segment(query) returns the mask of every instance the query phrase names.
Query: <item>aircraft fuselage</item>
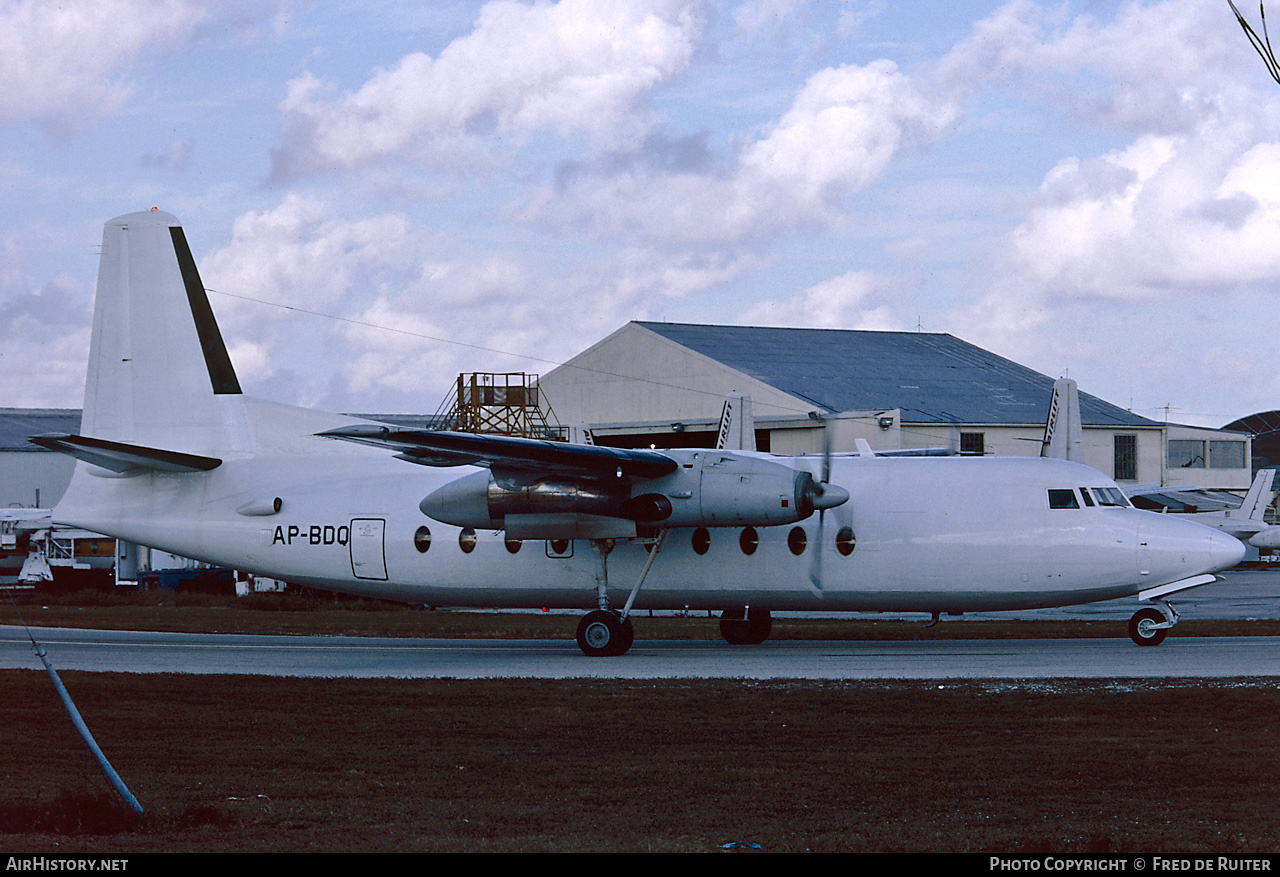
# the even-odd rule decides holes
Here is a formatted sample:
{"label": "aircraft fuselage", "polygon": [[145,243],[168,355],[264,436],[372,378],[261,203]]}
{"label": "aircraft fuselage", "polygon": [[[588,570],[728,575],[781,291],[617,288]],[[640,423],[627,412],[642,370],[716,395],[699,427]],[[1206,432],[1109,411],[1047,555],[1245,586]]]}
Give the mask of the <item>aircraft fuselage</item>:
{"label": "aircraft fuselage", "polygon": [[[1240,542],[1199,524],[1126,507],[1077,504],[1077,508],[1050,508],[1049,492],[1116,486],[1102,474],[1079,464],[1033,458],[899,458],[839,457],[832,461],[831,482],[849,490],[849,502],[794,524],[768,527],[672,528],[635,602],[635,608],[655,608],[961,612],[1068,605],[1118,597],[1225,568],[1239,561]],[[468,467],[440,469],[412,465],[373,450],[350,453],[229,459],[212,472],[79,478],[60,508],[75,511],[70,524],[209,562],[300,584],[404,601],[456,606],[586,608],[597,605],[601,554],[588,540],[507,542],[502,531],[474,531],[433,521],[418,508],[424,496],[473,470]],[[617,540],[607,557],[610,599],[624,601],[648,556],[644,540]],[[817,474],[820,459],[776,457],[772,460]]]}

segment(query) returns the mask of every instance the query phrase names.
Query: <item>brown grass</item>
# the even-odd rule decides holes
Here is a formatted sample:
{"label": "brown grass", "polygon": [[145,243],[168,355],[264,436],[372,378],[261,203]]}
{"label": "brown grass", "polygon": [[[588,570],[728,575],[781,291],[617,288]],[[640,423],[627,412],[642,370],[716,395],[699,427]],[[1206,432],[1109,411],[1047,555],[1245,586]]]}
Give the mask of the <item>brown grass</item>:
{"label": "brown grass", "polygon": [[0,727],[4,734],[3,783],[0,787],[0,848],[15,852],[274,851],[712,851],[734,841],[753,841],[769,851],[1198,852],[1276,852],[1280,815],[1273,798],[1280,779],[1280,692],[1274,684],[1211,683],[888,684],[839,683],[333,680],[64,673],[64,679],[102,747],[147,811],[141,821],[100,817],[106,785],[41,672],[0,672]]}

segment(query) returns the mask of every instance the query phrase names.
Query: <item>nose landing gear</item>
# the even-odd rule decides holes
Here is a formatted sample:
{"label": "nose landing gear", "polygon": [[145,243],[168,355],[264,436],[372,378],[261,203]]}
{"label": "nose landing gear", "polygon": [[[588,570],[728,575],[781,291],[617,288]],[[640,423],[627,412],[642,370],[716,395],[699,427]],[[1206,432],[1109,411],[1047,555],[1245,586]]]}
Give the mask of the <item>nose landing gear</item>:
{"label": "nose landing gear", "polygon": [[1141,646],[1154,646],[1162,643],[1167,634],[1178,622],[1178,614],[1167,601],[1159,600],[1155,604],[1160,608],[1148,607],[1139,610],[1131,618],[1129,624],[1129,634],[1134,643]]}

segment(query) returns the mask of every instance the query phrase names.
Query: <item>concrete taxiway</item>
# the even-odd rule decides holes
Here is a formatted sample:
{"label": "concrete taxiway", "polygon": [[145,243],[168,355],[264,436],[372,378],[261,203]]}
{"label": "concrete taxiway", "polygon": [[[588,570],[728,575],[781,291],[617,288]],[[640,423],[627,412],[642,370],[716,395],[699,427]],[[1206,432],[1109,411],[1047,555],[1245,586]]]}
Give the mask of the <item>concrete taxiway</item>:
{"label": "concrete taxiway", "polygon": [[[147,673],[219,673],[310,677],[399,678],[600,678],[640,680],[698,678],[867,680],[912,679],[1055,679],[1280,677],[1280,637],[1170,638],[1156,648],[1137,647],[1127,639],[1050,639],[999,641],[829,642],[769,642],[760,646],[734,647],[720,642],[638,641],[627,655],[617,658],[586,658],[572,641],[469,640],[208,635],[36,628],[34,632],[58,669]],[[18,627],[0,627],[0,668],[41,668],[24,630]]]}
{"label": "concrete taxiway", "polygon": [[[573,620],[566,618],[564,639],[539,641],[215,635],[32,628],[58,669],[97,671],[249,674],[310,677],[425,678],[601,678],[624,679],[731,678],[756,679],[1079,679],[1280,677],[1280,637],[1198,638],[1172,633],[1160,647],[1138,647],[1125,638],[994,641],[826,642],[771,641],[759,646],[733,647],[721,642],[645,641],[642,615],[637,620],[637,643],[621,658],[586,659],[572,640]],[[1173,601],[1184,619],[1280,619],[1280,570],[1228,572],[1225,581],[1181,594]],[[1139,604],[1132,598],[1087,605],[1025,612],[977,614],[966,618],[1127,619]],[[42,668],[22,627],[0,625],[0,669]]]}

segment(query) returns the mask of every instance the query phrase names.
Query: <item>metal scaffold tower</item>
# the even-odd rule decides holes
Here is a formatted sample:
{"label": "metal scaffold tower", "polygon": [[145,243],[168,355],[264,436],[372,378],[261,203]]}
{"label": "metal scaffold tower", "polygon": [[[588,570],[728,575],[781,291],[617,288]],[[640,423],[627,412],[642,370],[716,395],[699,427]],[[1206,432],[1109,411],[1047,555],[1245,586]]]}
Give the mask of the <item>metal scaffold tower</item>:
{"label": "metal scaffold tower", "polygon": [[562,431],[548,405],[545,410],[541,407],[537,375],[524,373],[461,373],[458,377],[454,390],[441,404],[435,416],[445,429],[462,432],[539,438],[562,439]]}

